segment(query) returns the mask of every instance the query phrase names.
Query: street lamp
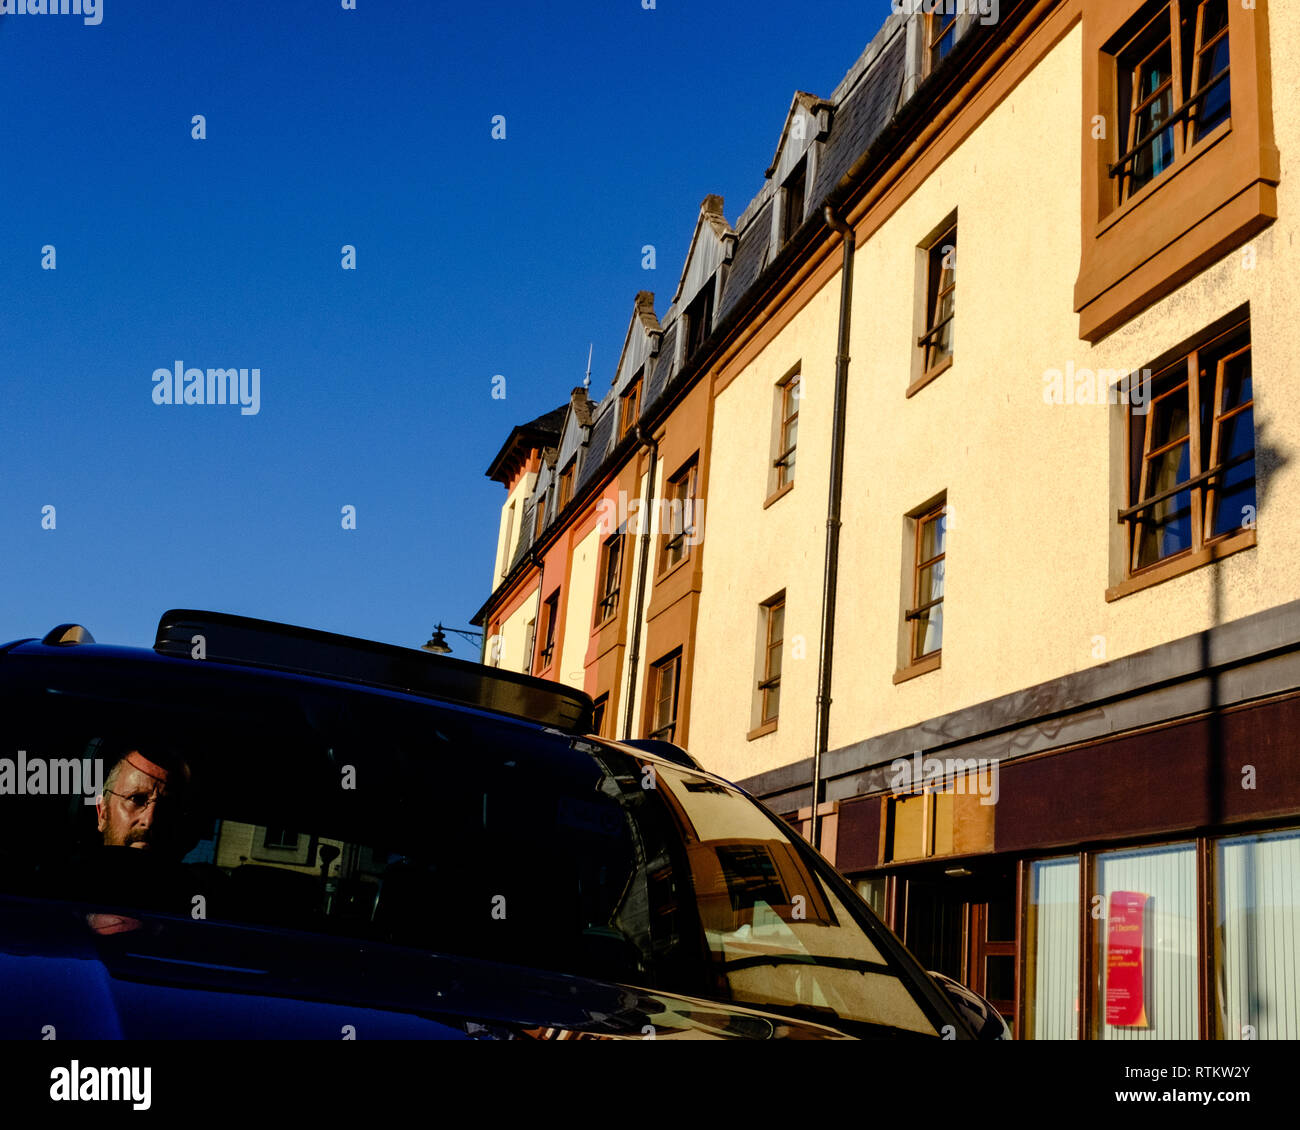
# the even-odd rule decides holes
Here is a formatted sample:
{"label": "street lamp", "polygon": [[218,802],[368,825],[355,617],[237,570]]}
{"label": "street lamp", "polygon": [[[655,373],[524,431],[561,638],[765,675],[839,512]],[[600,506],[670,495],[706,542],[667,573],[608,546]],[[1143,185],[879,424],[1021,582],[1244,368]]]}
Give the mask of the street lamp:
{"label": "street lamp", "polygon": [[457,629],[446,628],[438,622],[430,639],[422,646],[422,650],[441,655],[451,654],[452,649],[447,643],[445,632],[451,632],[472,641],[481,644],[483,639],[483,634]]}

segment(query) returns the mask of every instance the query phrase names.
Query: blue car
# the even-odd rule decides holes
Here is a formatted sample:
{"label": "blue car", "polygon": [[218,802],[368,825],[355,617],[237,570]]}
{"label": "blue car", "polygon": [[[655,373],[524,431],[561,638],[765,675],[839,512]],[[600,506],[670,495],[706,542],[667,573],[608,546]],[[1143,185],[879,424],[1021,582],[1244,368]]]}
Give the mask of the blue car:
{"label": "blue car", "polygon": [[615,742],[592,735],[593,702],[572,688],[438,655],[214,612],[175,609],[163,615],[152,650],[100,645],[78,624],[0,647],[0,1038],[159,1039],[968,1039],[1006,1034],[924,970],[827,862],[759,803],[666,742]]}

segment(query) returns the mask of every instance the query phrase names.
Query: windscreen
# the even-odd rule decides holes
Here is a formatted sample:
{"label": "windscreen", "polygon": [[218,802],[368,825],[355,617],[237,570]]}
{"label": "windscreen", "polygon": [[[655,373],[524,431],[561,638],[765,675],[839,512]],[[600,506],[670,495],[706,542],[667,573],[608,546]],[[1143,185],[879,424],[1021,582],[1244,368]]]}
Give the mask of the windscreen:
{"label": "windscreen", "polygon": [[0,892],[67,900],[126,914],[132,910],[364,939],[563,972],[910,1033],[936,1032],[914,995],[912,973],[881,952],[786,832],[749,798],[709,778],[590,740],[393,696],[329,689],[288,679],[175,680],[163,690],[106,671],[91,681],[45,677],[7,683],[0,699]]}

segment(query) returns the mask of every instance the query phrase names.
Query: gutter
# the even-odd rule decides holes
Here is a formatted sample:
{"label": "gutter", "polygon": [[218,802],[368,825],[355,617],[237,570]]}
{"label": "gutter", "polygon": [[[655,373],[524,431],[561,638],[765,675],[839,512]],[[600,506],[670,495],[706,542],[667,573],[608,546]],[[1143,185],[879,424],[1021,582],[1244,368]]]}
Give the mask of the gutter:
{"label": "gutter", "polygon": [[651,521],[646,518],[647,513],[653,513],[655,502],[655,480],[659,450],[658,442],[643,430],[639,422],[634,428],[636,439],[641,445],[650,449],[650,460],[648,472],[646,505],[639,512],[642,526],[641,547],[636,598],[633,613],[632,637],[629,651],[627,697],[627,709],[625,717],[623,737],[629,740],[632,736],[633,707],[638,672],[641,637],[641,625],[645,596],[648,559],[651,551],[650,538]]}
{"label": "gutter", "polygon": [[[887,183],[867,178],[879,165],[909,164],[950,124],[955,108],[935,116],[934,103],[956,108],[970,100],[984,82],[1006,62],[1037,29],[1038,22],[1061,4],[1063,0],[1021,0],[1013,11],[1003,14],[997,29],[1010,28],[1005,39],[994,41],[995,32],[978,25],[960,37],[943,71],[927,78],[821,201],[824,206],[860,212],[875,205],[897,182],[896,176]],[[698,377],[724,354],[724,343],[792,278],[801,281],[797,266],[816,242],[817,225],[809,218],[744,292],[723,321],[716,323],[702,347],[671,379],[659,400],[646,406],[646,422],[661,422],[693,386]],[[576,509],[598,495],[621,461],[620,450],[626,440],[616,443],[601,462],[601,473],[590,477],[583,492],[569,502]],[[525,564],[521,559],[489,595],[470,622],[477,626],[497,601],[498,594],[508,591],[521,575]],[[950,59],[975,57],[990,41],[993,45],[974,73],[964,76],[962,66],[952,66]],[[550,524],[539,541],[556,534],[556,523]],[[898,145],[907,143],[907,148],[897,153]]]}
{"label": "gutter", "polygon": [[822,756],[828,751],[840,532],[846,421],[845,414],[848,383],[853,267],[856,240],[854,230],[827,204],[822,212],[827,226],[843,238],[842,281],[832,423],[832,440],[826,525],[827,533],[822,600],[813,764],[811,844],[820,851],[821,839]]}

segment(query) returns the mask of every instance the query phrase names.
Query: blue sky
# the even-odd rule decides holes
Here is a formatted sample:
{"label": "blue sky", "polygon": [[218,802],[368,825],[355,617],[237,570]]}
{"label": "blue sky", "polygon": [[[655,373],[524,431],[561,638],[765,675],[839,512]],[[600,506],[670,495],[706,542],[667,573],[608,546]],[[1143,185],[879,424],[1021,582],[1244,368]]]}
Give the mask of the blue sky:
{"label": "blue sky", "polygon": [[[165,608],[208,607],[418,647],[437,620],[462,629],[488,594],[503,489],[483,472],[512,426],[560,404],[582,377],[593,342],[593,396],[607,389],[638,289],[654,290],[661,315],[675,287],[701,198],[718,191],[733,222],[760,186],[795,88],[828,95],[889,13],[889,0],[828,0],[805,13],[786,4],[732,0],[609,0],[476,3],[361,0],[349,11],[336,0],[102,0],[102,23],[31,13],[0,18],[0,149],[5,201],[0,231],[0,640],[41,634],[65,619],[84,623],[100,641],[147,645]],[[175,366],[261,369],[259,411],[245,415],[237,405],[155,405],[153,372]],[[640,248],[656,245],[658,270],[642,270]],[[343,244],[356,246],[356,271],[341,270]],[[206,140],[191,138],[193,115],[206,117]],[[505,400],[490,395],[495,374],[506,376]],[[496,114],[506,116],[505,140],[490,137]],[[356,507],[356,529],[343,529],[342,507]],[[55,247],[55,270],[42,269],[44,246]],[[476,657],[473,645],[450,636],[460,655]]]}

